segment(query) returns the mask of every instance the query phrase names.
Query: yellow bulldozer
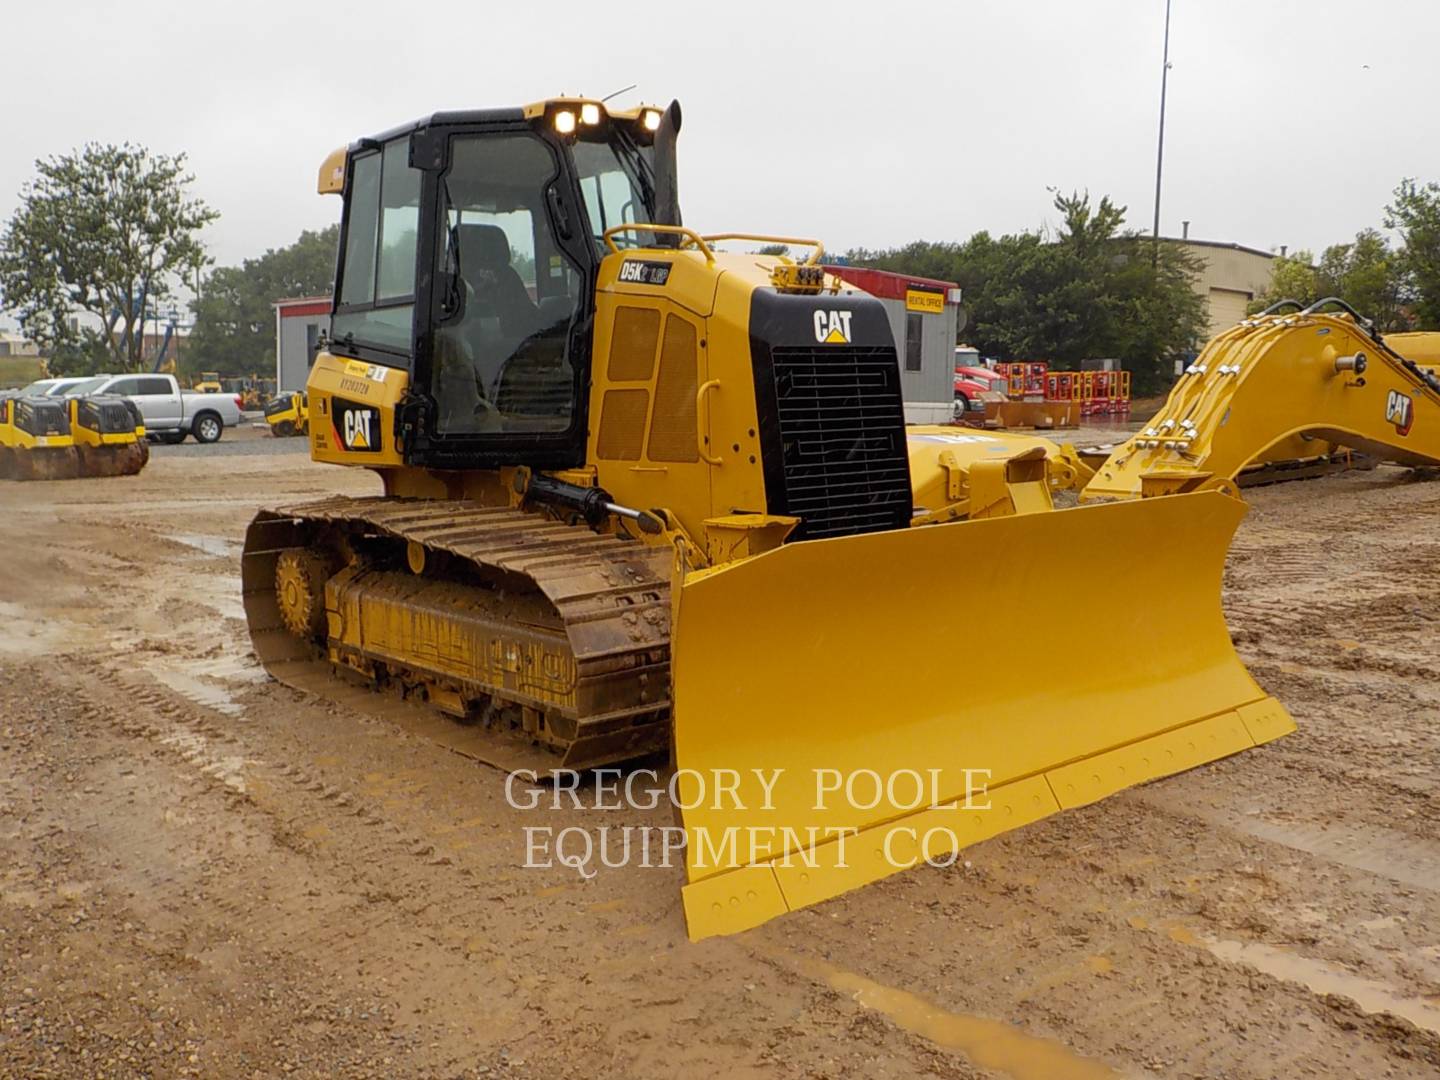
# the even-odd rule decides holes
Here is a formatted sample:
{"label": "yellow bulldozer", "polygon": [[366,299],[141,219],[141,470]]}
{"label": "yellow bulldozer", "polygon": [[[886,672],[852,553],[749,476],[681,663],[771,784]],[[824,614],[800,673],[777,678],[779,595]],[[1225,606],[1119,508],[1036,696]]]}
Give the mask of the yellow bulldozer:
{"label": "yellow bulldozer", "polygon": [[149,445],[139,407],[126,398],[110,395],[59,397],[18,393],[0,393],[0,479],[42,480],[138,474],[149,460]]}
{"label": "yellow bulldozer", "polygon": [[[1436,387],[1346,314],[1299,313],[1253,320],[1210,344],[1153,433],[1121,448],[1096,474],[1068,450],[1036,437],[905,426],[895,344],[881,303],[823,271],[820,244],[791,237],[698,233],[682,223],[676,184],[679,106],[622,111],[568,96],[517,108],[441,113],[336,151],[322,164],[318,190],[344,196],[332,327],[307,382],[312,458],[377,472],[384,494],[263,510],[247,530],[242,586],[254,647],[267,670],[288,685],[329,695],[338,674],[450,715],[445,744],[505,769],[589,768],[671,753],[675,799],[687,839],[684,907],[691,938],[734,932],[1047,815],[1266,742],[1294,729],[1286,710],[1251,679],[1230,642],[1219,600],[1224,557],[1245,509],[1230,481],[1242,455],[1312,427],[1403,461],[1440,461]],[[926,614],[978,608],[997,640],[1033,640],[1035,615],[1075,581],[1099,575],[1144,601],[1096,610],[1094,633],[1118,644],[1116,663],[1061,649],[1041,677],[1000,654],[969,679]],[[759,242],[811,250],[805,259],[735,250]],[[1089,483],[1085,504],[1058,509],[1054,494]]]}

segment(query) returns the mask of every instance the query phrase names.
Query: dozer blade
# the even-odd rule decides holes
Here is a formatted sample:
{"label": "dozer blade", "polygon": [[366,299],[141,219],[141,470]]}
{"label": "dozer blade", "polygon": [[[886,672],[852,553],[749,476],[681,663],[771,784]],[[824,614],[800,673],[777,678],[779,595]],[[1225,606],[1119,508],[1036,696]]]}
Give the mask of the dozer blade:
{"label": "dozer blade", "polygon": [[[1257,686],[1233,649],[1220,604],[1221,578],[1228,546],[1246,508],[1224,493],[1206,492],[792,544],[730,566],[690,574],[678,589],[672,658],[678,802],[688,844],[684,905],[691,939],[738,931],[929,860],[944,865],[961,847],[1134,785],[1233,754],[1295,730],[1286,709]],[[1075,612],[1081,597],[1098,597],[1084,606],[1086,637],[1106,648],[1066,648],[1046,622]]]}

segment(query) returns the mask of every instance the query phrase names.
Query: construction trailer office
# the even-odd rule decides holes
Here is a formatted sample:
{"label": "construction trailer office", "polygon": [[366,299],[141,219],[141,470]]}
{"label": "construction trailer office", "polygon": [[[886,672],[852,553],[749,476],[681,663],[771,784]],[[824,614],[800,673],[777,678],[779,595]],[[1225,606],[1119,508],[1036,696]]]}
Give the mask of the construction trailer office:
{"label": "construction trailer office", "polygon": [[304,390],[321,341],[328,332],[332,302],[330,296],[297,298],[281,300],[274,304],[276,315],[276,370],[277,392],[282,393]]}
{"label": "construction trailer office", "polygon": [[880,300],[887,313],[897,350],[906,420],[911,423],[948,423],[953,419],[954,387],[954,351],[958,334],[961,291],[956,283],[846,265],[829,265],[825,269]]}

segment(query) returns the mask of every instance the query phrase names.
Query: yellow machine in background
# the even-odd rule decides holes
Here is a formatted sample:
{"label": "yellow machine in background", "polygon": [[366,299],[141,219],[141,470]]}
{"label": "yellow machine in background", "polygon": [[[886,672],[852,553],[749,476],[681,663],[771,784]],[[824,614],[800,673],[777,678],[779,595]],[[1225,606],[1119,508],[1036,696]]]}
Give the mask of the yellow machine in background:
{"label": "yellow machine in background", "polygon": [[139,409],[128,399],[108,395],[72,398],[55,398],[40,396],[0,395],[0,479],[37,480],[138,474],[149,460],[149,447]]}
{"label": "yellow machine in background", "polygon": [[264,415],[273,435],[280,437],[307,435],[309,431],[309,419],[307,398],[305,392],[294,392],[277,397],[265,403]]}
{"label": "yellow machine in background", "polygon": [[28,480],[74,478],[78,473],[78,463],[65,402],[47,397],[0,393],[0,479]]}
{"label": "yellow machine in background", "polygon": [[[735,931],[1068,807],[1265,742],[1294,729],[1283,707],[1254,682],[1233,650],[1219,602],[1223,560],[1245,507],[1220,475],[1166,482],[1185,460],[1160,442],[1106,502],[1056,510],[1051,495],[1093,476],[1077,457],[1040,438],[905,426],[895,343],[881,303],[823,272],[820,245],[797,238],[699,234],[680,223],[674,150],[680,109],[611,112],[597,100],[560,98],[520,108],[440,114],[332,154],[321,167],[320,192],[344,194],[343,249],[329,339],[307,384],[312,458],[376,471],[384,496],[334,499],[260,512],[247,533],[242,586],[255,652],[275,678],[325,695],[338,673],[453,715],[445,745],[506,768],[589,767],[673,750],[688,848],[684,907],[692,938]],[[1124,644],[1123,663],[1100,664],[1076,650],[1053,655],[1042,678],[1004,649],[958,691],[954,657],[924,615],[983,609],[998,639],[1034,640],[1034,615],[1084,577],[1127,582],[1146,601],[1094,611],[1093,632]],[[1341,344],[1344,320],[1308,315],[1285,330],[1321,350]],[[1357,374],[1326,353],[1294,377],[1353,384]],[[1348,388],[1355,411],[1387,409],[1379,383]],[[805,261],[734,250],[758,242],[812,248]],[[1434,412],[1434,390],[1416,376],[1414,407]]]}
{"label": "yellow machine in background", "polygon": [[192,388],[195,392],[204,393],[217,393],[224,392],[218,372],[200,372],[199,380],[194,383]]}
{"label": "yellow machine in background", "polygon": [[[1162,410],[1098,467],[1081,500],[1149,495],[1229,486],[1257,462],[1303,458],[1309,446],[1317,456],[1343,447],[1381,460],[1410,465],[1432,465],[1440,461],[1440,436],[1428,414],[1440,385],[1433,372],[1395,350],[1408,335],[1379,336],[1369,331],[1354,311],[1333,297],[1292,314],[1276,313],[1248,319],[1212,340],[1173,389]],[[1322,313],[1327,305],[1344,309],[1338,314]]]}

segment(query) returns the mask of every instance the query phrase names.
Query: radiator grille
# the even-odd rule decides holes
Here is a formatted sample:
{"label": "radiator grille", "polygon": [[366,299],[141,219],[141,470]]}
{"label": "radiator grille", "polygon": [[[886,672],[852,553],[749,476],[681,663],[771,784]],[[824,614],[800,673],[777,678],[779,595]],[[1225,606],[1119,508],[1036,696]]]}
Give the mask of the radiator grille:
{"label": "radiator grille", "polygon": [[793,539],[817,539],[903,527],[909,520],[912,504],[898,363],[892,346],[776,346],[771,351],[775,382],[780,439],[783,450],[784,512],[804,519]]}
{"label": "radiator grille", "polygon": [[32,435],[66,435],[70,432],[68,418],[65,405],[59,401],[29,398],[16,400],[14,419],[15,426]]}
{"label": "radiator grille", "polygon": [[656,309],[639,308],[622,304],[615,311],[607,373],[611,381],[649,380],[653,371],[660,328],[660,312]]}
{"label": "radiator grille", "polygon": [[602,404],[601,419],[596,449],[598,458],[612,460],[636,460],[640,458],[645,431],[645,423],[649,400],[648,389],[612,389],[605,392]]}
{"label": "radiator grille", "polygon": [[677,462],[695,462],[699,460],[697,433],[697,339],[694,325],[682,317],[671,315],[667,319],[649,439],[648,457],[654,461]]}
{"label": "radiator grille", "polygon": [[83,427],[103,434],[117,434],[133,432],[136,428],[135,419],[125,401],[118,398],[90,398],[81,400],[78,405],[79,416]]}

